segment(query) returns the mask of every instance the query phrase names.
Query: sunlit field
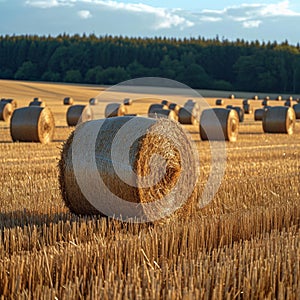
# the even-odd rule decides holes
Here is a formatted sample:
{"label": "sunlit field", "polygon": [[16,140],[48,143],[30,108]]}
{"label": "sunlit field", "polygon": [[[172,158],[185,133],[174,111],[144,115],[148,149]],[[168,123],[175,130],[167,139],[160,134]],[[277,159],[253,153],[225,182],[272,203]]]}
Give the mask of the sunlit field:
{"label": "sunlit field", "polygon": [[[0,299],[205,299],[297,299],[300,293],[300,123],[297,119],[295,133],[291,135],[263,133],[262,123],[254,121],[253,113],[245,116],[245,120],[240,126],[238,141],[234,143],[226,142],[227,160],[225,174],[218,192],[210,203],[187,218],[175,218],[165,223],[149,224],[127,224],[97,216],[78,216],[69,212],[62,199],[58,178],[58,163],[63,143],[74,129],[67,126],[66,119],[67,106],[63,106],[63,97],[72,96],[76,104],[88,104],[89,99],[98,95],[104,88],[92,86],[4,81],[0,81],[0,97],[17,99],[18,107],[27,106],[33,97],[41,97],[54,114],[56,126],[54,140],[49,144],[12,142],[8,123],[0,122]],[[209,143],[200,140],[199,126],[183,126],[188,130],[199,151],[201,174],[198,186],[200,196],[206,183],[211,168],[211,157]],[[223,94],[225,104],[242,105],[243,98],[253,96],[244,94],[233,100]],[[216,98],[222,94],[206,91],[202,93],[209,104],[214,106]],[[132,105],[133,114],[143,108],[146,112],[150,103]],[[254,107],[261,107],[261,100],[253,100]],[[283,102],[273,100],[270,105],[283,105]]]}

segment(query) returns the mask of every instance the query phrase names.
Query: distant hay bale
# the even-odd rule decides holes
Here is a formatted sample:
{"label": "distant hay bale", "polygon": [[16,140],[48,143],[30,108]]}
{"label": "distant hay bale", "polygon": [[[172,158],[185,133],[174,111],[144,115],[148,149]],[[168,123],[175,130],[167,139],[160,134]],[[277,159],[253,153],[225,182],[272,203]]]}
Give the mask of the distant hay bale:
{"label": "distant hay bale", "polygon": [[244,99],[242,103],[244,105],[249,104],[252,102],[248,99]]}
{"label": "distant hay bale", "polygon": [[274,107],[271,107],[267,110],[266,111],[263,117],[263,128],[264,132],[269,133],[280,133],[293,134],[295,125],[295,121],[296,117],[294,109],[290,107],[278,106]]}
{"label": "distant hay bale", "polygon": [[293,101],[293,96],[288,96],[290,97],[287,97],[286,101]]}
{"label": "distant hay bale", "polygon": [[266,101],[270,100],[270,97],[269,96],[265,96],[264,99],[264,100],[268,100]]}
{"label": "distant hay bale", "polygon": [[228,109],[232,109],[236,111],[238,115],[239,119],[240,124],[241,123],[244,122],[244,109],[240,107],[236,106],[232,106],[232,107]]}
{"label": "distant hay bale", "polygon": [[253,110],[251,103],[247,104],[243,104],[243,109],[245,114],[250,114],[254,111]]}
{"label": "distant hay bale", "polygon": [[[41,108],[46,107],[46,103],[43,101],[39,101],[33,100],[35,101],[31,101],[29,104],[29,106],[32,106],[43,107]],[[37,99],[39,98],[34,98]]]}
{"label": "distant hay bale", "polygon": [[264,99],[261,104],[261,105],[265,107],[268,106],[269,106],[269,101]]}
{"label": "distant hay bale", "polygon": [[164,110],[168,109],[168,106],[167,105],[159,104],[151,104],[148,109],[148,117],[155,118],[155,114],[157,110]]}
{"label": "distant hay bale", "polygon": [[68,126],[76,126],[80,120],[80,122],[85,122],[91,120],[93,117],[91,110],[89,106],[81,105],[73,105],[69,107],[66,114],[66,119]]}
{"label": "distant hay bale", "polygon": [[163,105],[169,106],[170,102],[167,100],[162,100],[161,103]]}
{"label": "distant hay bale", "polygon": [[254,100],[258,100],[259,99],[258,95],[255,95],[251,98]]}
{"label": "distant hay bale", "polygon": [[0,121],[4,121],[5,122],[10,120],[8,119],[10,119],[14,109],[12,104],[4,101],[0,101]]}
{"label": "distant hay bale", "polygon": [[200,108],[197,102],[196,102],[192,100],[188,100],[184,105],[184,107],[180,108],[179,112],[178,113],[178,121],[182,124],[190,124],[195,125],[199,123],[200,117]]}
{"label": "distant hay bale", "polygon": [[228,105],[227,104],[226,109],[231,109],[235,106],[231,105]]}
{"label": "distant hay bale", "polygon": [[[237,140],[239,128],[239,118],[236,110],[231,109],[219,108],[215,108],[209,109],[204,110],[201,116],[200,121],[200,136],[202,140],[226,140],[231,142],[235,142]],[[220,124],[217,124],[215,118],[217,118]]]}
{"label": "distant hay bale", "polygon": [[254,113],[254,120],[257,121],[262,121],[263,119],[263,118],[265,111],[269,108],[267,107],[264,108],[256,109]]}
{"label": "distant hay bale", "polygon": [[230,94],[228,98],[231,99],[235,99],[235,95],[234,94]]}
{"label": "distant hay bale", "polygon": [[287,100],[284,102],[284,106],[291,107],[292,107],[292,101],[291,100]]}
{"label": "distant hay bale", "polygon": [[129,98],[125,98],[123,101],[123,104],[129,106],[133,104],[133,100]]}
{"label": "distant hay bale", "polygon": [[35,102],[42,102],[42,99],[39,97],[34,97],[32,101]]}
{"label": "distant hay bale", "polygon": [[63,104],[66,105],[73,105],[74,103],[74,99],[71,97],[65,97],[63,101]]}
{"label": "distant hay bale", "polygon": [[17,107],[17,101],[14,99],[10,99],[5,98],[1,99],[1,103],[2,102],[10,103],[12,105],[13,109],[16,109]]}
{"label": "distant hay bale", "polygon": [[278,95],[280,96],[277,96],[276,100],[279,101],[283,100],[282,99],[282,96]]}
{"label": "distant hay bale", "polygon": [[296,104],[293,106],[294,112],[295,110],[296,119],[300,119],[300,103]]}
{"label": "distant hay bale", "polygon": [[158,109],[154,111],[156,112],[150,114],[149,117],[160,118],[166,118],[168,119],[177,121],[178,119],[178,117],[174,110],[166,109]]}
{"label": "distant hay bale", "polygon": [[10,126],[10,130],[11,136],[13,141],[30,142],[38,142],[44,144],[50,143],[53,139],[55,128],[55,123],[53,115],[50,109],[46,107],[32,106],[20,108],[15,110],[12,116]]}
{"label": "distant hay bale", "polygon": [[172,110],[178,115],[180,108],[181,108],[180,105],[179,105],[175,103],[170,103],[168,107],[171,111]]}
{"label": "distant hay bale", "polygon": [[219,106],[223,106],[225,103],[223,99],[217,99],[215,103],[215,105]]}
{"label": "distant hay bale", "polygon": [[[123,117],[94,120],[82,124],[76,128],[64,144],[59,165],[59,180],[62,197],[72,213],[83,215],[102,215],[119,217],[119,207],[114,198],[118,196],[128,213],[122,215],[123,219],[138,217],[151,221],[166,217],[171,209],[175,209],[171,216],[187,216],[197,199],[197,188],[195,184],[199,177],[199,171],[196,165],[196,157],[191,142],[179,124],[167,119],[153,119],[141,117]],[[78,148],[87,153],[91,147],[95,154],[96,164],[91,165],[88,155],[86,157],[75,159],[82,166],[86,183],[79,180],[75,174],[74,154]],[[119,141],[117,136],[121,130],[125,130],[124,134],[130,143],[134,140],[137,128],[141,129],[140,138],[131,145],[124,145],[124,141]],[[93,203],[90,198],[77,183],[86,184],[88,190],[98,194]],[[121,169],[122,173],[131,180],[129,185],[115,170],[116,163]],[[159,155],[164,161],[164,170],[163,175],[160,161],[152,161],[153,155]],[[91,139],[93,128],[98,128],[96,140]],[[146,177],[149,184],[145,185],[138,179]],[[95,170],[101,179],[100,183],[94,174]],[[128,170],[138,176],[131,178]],[[141,210],[140,215],[135,215],[136,208]],[[112,160],[112,148],[117,153]],[[130,153],[129,160],[123,158]],[[167,198],[167,202],[160,202],[163,198]],[[134,205],[135,211],[130,210]],[[186,171],[184,166],[189,166]]]}
{"label": "distant hay bale", "polygon": [[90,106],[91,105],[95,105],[98,104],[98,99],[96,98],[90,98],[89,101]]}
{"label": "distant hay bale", "polygon": [[127,112],[127,108],[123,105],[125,104],[115,103],[109,103],[105,108],[105,118],[115,117],[120,116],[124,116]]}

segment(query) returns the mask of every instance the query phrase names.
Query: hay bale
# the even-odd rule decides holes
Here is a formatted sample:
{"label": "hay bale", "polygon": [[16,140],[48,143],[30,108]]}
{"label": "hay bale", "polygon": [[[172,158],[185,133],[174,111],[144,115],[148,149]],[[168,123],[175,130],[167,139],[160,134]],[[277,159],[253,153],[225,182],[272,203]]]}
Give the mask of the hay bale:
{"label": "hay bale", "polygon": [[208,109],[204,110],[201,116],[200,121],[200,136],[202,140],[226,140],[234,143],[237,139],[239,128],[239,118],[236,110],[231,109],[219,108],[214,108],[212,109]]}
{"label": "hay bale", "polygon": [[55,124],[53,115],[50,109],[46,107],[32,106],[20,108],[15,110],[12,116],[10,126],[10,130],[11,136],[13,141],[30,142],[38,142],[44,144],[51,142],[54,136]]}
{"label": "hay bale", "polygon": [[228,98],[231,99],[235,99],[235,95],[234,94],[230,94]]}
{"label": "hay bale", "polygon": [[245,104],[243,105],[243,109],[245,114],[251,114],[253,111],[252,105],[249,103],[250,104]]}
{"label": "hay bale", "polygon": [[235,106],[231,105],[228,105],[227,104],[226,109],[231,109]]}
{"label": "hay bale", "polygon": [[265,100],[269,101],[270,99],[270,97],[269,96],[265,96],[264,99]]}
{"label": "hay bale", "polygon": [[291,107],[292,107],[292,101],[291,100],[287,100],[284,102],[284,106]]}
{"label": "hay bale", "polygon": [[290,97],[287,97],[286,101],[293,101],[293,96],[288,96]]}
{"label": "hay bale", "polygon": [[240,107],[236,106],[233,106],[229,109],[232,109],[236,111],[238,115],[239,119],[240,124],[241,123],[244,122],[244,109]]}
{"label": "hay bale", "polygon": [[257,121],[262,121],[263,119],[263,118],[265,111],[269,108],[267,107],[259,109],[257,109],[255,110],[254,115],[254,120]]}
{"label": "hay bale", "polygon": [[[46,107],[46,103],[43,101],[33,101],[29,103],[29,108],[31,106]],[[35,99],[37,99],[36,97]]]}
{"label": "hay bale", "polygon": [[14,99],[8,99],[5,98],[1,99],[1,103],[2,102],[10,103],[12,105],[13,109],[16,109],[17,107],[17,101]]}
{"label": "hay bale", "polygon": [[91,105],[95,105],[98,104],[98,99],[96,98],[90,98],[89,101],[90,106]]}
{"label": "hay bale", "polygon": [[162,100],[161,103],[162,105],[169,106],[170,104],[171,103],[167,100]]}
{"label": "hay bale", "polygon": [[280,133],[293,134],[295,126],[295,123],[296,117],[294,109],[290,107],[278,106],[276,107],[271,107],[267,110],[266,111],[263,117],[263,128],[264,132],[269,133]]}
{"label": "hay bale", "polygon": [[259,99],[258,95],[255,95],[251,98],[254,100],[258,100]]}
{"label": "hay bale", "polygon": [[151,104],[148,109],[148,117],[153,118],[155,118],[155,114],[157,110],[164,110],[168,109],[168,106],[161,104]]}
{"label": "hay bale", "polygon": [[73,105],[69,107],[66,114],[66,121],[69,127],[70,126],[75,126],[80,122],[85,122],[90,120],[93,119],[93,115],[91,110],[89,106],[81,105]]}
{"label": "hay bale", "polygon": [[293,108],[295,112],[296,118],[296,119],[300,119],[300,103],[293,105]]}
{"label": "hay bale", "polygon": [[165,118],[170,119],[176,121],[178,120],[178,116],[177,115],[173,110],[167,109],[158,109],[154,111],[156,112],[150,114],[149,117],[156,118]]}
{"label": "hay bale", "polygon": [[129,106],[133,104],[133,100],[129,98],[125,98],[123,101],[123,104]]}
{"label": "hay bale", "polygon": [[[82,124],[76,128],[64,145],[59,164],[59,179],[62,196],[66,204],[73,213],[81,214],[113,216],[122,220],[137,219],[151,222],[170,215],[183,216],[188,215],[197,197],[197,181],[199,177],[199,169],[197,165],[197,155],[194,151],[191,142],[179,124],[167,119],[153,119],[141,117],[122,117],[94,120]],[[155,154],[159,160],[153,160]],[[164,163],[162,168],[161,159]]]}
{"label": "hay bale", "polygon": [[74,99],[71,97],[65,97],[63,101],[63,104],[66,105],[73,105],[74,103]]}
{"label": "hay bale", "polygon": [[181,105],[179,105],[175,103],[170,103],[168,107],[169,109],[174,111],[176,114],[177,116],[181,107],[179,106]]}
{"label": "hay bale", "polygon": [[252,102],[248,99],[244,99],[242,103],[244,105],[250,104]]}
{"label": "hay bale", "polygon": [[123,105],[125,104],[115,103],[109,103],[105,108],[105,118],[115,117],[120,116],[124,116],[127,112],[127,108]]}
{"label": "hay bale", "polygon": [[265,107],[268,106],[269,106],[269,101],[264,99],[261,104],[261,105]]}
{"label": "hay bale", "polygon": [[223,106],[225,104],[224,100],[220,99],[217,99],[215,103],[215,105],[219,106]]}
{"label": "hay bale", "polygon": [[35,102],[42,102],[42,99],[39,97],[34,97],[32,101]]}
{"label": "hay bale", "polygon": [[184,107],[180,108],[179,112],[178,113],[178,121],[182,124],[190,124],[195,125],[199,123],[200,115],[200,108],[197,102],[196,102],[192,100],[188,100],[184,105]]}
{"label": "hay bale", "polygon": [[0,101],[0,121],[4,121],[5,122],[9,120],[10,119],[14,109],[12,104],[4,101]]}
{"label": "hay bale", "polygon": [[277,96],[276,100],[279,101],[283,100],[282,99],[282,96],[278,95],[280,96]]}

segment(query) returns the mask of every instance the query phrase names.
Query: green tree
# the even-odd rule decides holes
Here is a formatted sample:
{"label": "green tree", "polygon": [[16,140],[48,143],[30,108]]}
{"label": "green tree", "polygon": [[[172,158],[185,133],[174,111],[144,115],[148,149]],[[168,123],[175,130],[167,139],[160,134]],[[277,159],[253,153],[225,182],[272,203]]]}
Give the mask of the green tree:
{"label": "green tree", "polygon": [[19,68],[15,74],[14,78],[16,79],[25,80],[37,80],[38,78],[38,69],[36,64],[34,64],[30,61],[25,61]]}
{"label": "green tree", "polygon": [[80,83],[82,82],[82,76],[79,70],[68,70],[65,75],[64,80],[65,82]]}

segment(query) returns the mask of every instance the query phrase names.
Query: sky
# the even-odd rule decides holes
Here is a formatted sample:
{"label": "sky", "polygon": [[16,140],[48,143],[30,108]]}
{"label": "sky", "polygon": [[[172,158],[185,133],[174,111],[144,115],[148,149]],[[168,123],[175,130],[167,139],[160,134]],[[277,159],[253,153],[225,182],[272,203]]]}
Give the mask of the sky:
{"label": "sky", "polygon": [[237,39],[281,42],[287,40],[291,44],[297,44],[300,40],[300,0],[281,1],[275,0],[250,1],[222,0],[217,1],[205,0],[188,0],[182,1],[176,0],[172,1],[168,0],[110,0],[106,1],[100,0],[0,0],[0,34],[26,34],[51,35],[55,36],[62,33],[79,34],[113,35],[149,37],[160,36],[183,38],[198,37],[213,38],[217,36],[221,39],[237,40]]}

